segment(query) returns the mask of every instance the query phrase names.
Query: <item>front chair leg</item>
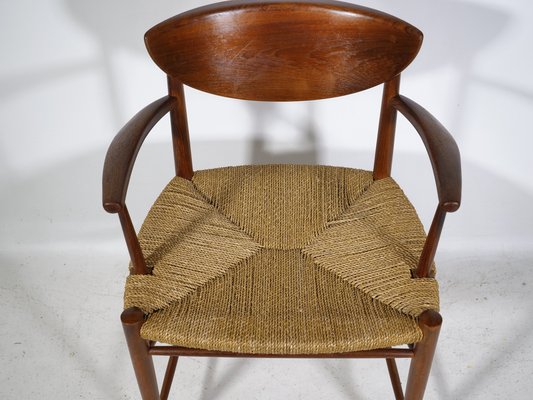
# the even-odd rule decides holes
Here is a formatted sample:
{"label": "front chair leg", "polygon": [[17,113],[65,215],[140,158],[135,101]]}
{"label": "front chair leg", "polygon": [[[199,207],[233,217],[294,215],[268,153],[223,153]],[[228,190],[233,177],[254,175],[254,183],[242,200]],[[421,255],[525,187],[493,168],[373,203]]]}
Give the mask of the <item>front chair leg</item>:
{"label": "front chair leg", "polygon": [[442,322],[442,317],[437,311],[429,310],[422,313],[419,318],[419,325],[423,333],[423,338],[420,342],[415,344],[414,351],[414,357],[411,362],[406,389],[405,400],[422,400],[424,395],[425,390],[429,376],[439,334]]}
{"label": "front chair leg", "polygon": [[160,400],[158,389],[156,376],[154,367],[152,357],[148,352],[149,346],[147,342],[140,335],[140,330],[144,320],[144,313],[139,308],[128,308],[122,312],[121,319],[134,369],[141,394],[142,400]]}

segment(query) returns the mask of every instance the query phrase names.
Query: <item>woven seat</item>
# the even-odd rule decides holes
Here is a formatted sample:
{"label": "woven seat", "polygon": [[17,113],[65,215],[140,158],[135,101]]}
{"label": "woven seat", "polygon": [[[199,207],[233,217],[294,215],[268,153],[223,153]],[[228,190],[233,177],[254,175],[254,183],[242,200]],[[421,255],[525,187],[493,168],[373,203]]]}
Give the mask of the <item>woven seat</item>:
{"label": "woven seat", "polygon": [[191,181],[177,177],[168,184],[151,209],[139,233],[139,241],[152,274],[128,276],[125,298],[126,307],[139,307],[148,315],[141,332],[143,338],[187,347],[236,352],[278,354],[313,354],[365,350],[418,342],[423,336],[415,318],[426,309],[438,309],[437,283],[433,278],[411,279],[411,271],[415,269],[425,240],[425,234],[413,208],[391,177],[374,182],[371,172],[337,167],[288,165],[266,165],[222,168],[196,172]]}

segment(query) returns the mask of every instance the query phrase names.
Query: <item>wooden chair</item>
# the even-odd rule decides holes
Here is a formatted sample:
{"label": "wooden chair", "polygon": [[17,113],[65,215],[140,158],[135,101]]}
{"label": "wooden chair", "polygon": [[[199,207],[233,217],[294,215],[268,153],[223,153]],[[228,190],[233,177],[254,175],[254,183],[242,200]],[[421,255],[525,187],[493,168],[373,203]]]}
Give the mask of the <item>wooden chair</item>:
{"label": "wooden chair", "polygon": [[[143,400],[167,398],[179,356],[248,357],[386,358],[396,400],[404,399],[395,358],[412,359],[404,398],[413,400],[423,397],[441,325],[433,261],[446,213],[459,209],[461,192],[460,156],[456,144],[445,128],[419,104],[399,94],[400,74],[415,57],[422,43],[422,32],[402,20],[371,9],[330,0],[254,1],[243,0],[218,3],[180,14],[153,27],[145,35],[146,46],[155,63],[167,74],[169,93],[140,111],[119,132],[108,150],[103,173],[103,206],[107,212],[118,213],[131,259],[131,273],[126,284],[125,311],[120,315]],[[221,96],[260,101],[300,101],[331,98],[358,92],[383,83],[383,96],[373,172],[334,167],[283,165],[230,167],[195,172],[192,165],[183,85]],[[152,127],[166,114],[170,114],[176,175],[153,206],[137,236],[124,201],[135,157]],[[397,110],[410,121],[422,139],[431,160],[438,191],[438,205],[427,237],[409,201],[390,177]],[[160,393],[152,360],[156,354],[170,357]]]}

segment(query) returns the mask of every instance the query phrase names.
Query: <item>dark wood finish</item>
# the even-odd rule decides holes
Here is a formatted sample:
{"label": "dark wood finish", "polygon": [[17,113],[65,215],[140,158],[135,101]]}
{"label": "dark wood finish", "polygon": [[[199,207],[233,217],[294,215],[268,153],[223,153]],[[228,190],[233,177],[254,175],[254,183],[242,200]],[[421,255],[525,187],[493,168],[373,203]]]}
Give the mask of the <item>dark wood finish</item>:
{"label": "dark wood finish", "polygon": [[147,341],[140,336],[140,329],[144,320],[144,314],[139,308],[130,308],[123,311],[121,315],[121,319],[129,350],[140,391],[143,400],[160,400],[155,371],[152,358],[147,351],[149,347]]}
{"label": "dark wood finish", "polygon": [[415,355],[412,349],[406,349],[392,348],[371,350],[355,352],[316,354],[271,354],[239,353],[196,349],[177,346],[156,346],[149,348],[149,354],[160,356],[183,356],[206,357],[252,358],[387,358],[411,358]]}
{"label": "dark wood finish", "polygon": [[442,322],[442,318],[438,312],[429,310],[421,314],[419,318],[419,325],[423,333],[423,339],[419,343],[415,344],[414,350],[415,356],[411,362],[405,394],[405,400],[422,400],[428,380]]}
{"label": "dark wood finish", "polygon": [[217,3],[181,14],[159,24],[146,33],[145,42],[151,56],[161,69],[184,84],[209,93],[242,99],[269,101],[292,101],[328,98],[357,92],[389,80],[398,74],[414,59],[421,45],[422,33],[410,24],[386,14],[352,4],[326,0],[310,1],[271,1],[238,1]]}
{"label": "dark wood finish", "polygon": [[429,276],[436,252],[446,215],[446,211],[439,206],[436,211],[420,257],[416,272],[416,277],[423,278]]}
{"label": "dark wood finish", "polygon": [[126,242],[133,268],[133,274],[147,274],[148,270],[146,264],[137,236],[126,205],[123,205],[118,213]]}
{"label": "dark wood finish", "polygon": [[443,227],[446,213],[455,211],[459,208],[461,200],[461,164],[459,150],[455,141],[451,135],[442,124],[425,109],[414,101],[402,95],[398,95],[391,99],[392,106],[403,114],[411,123],[420,135],[428,153],[432,166],[436,183],[439,203],[426,240],[416,271],[416,276],[421,278],[429,275]]}
{"label": "dark wood finish", "polygon": [[107,152],[104,164],[103,177],[103,206],[105,210],[111,213],[118,213],[125,205],[125,201],[128,185],[135,160],[139,150],[145,138],[156,123],[167,113],[171,110],[177,100],[169,96],[165,96],[147,106],[135,115],[119,132],[113,140]]}
{"label": "dark wood finish", "polygon": [[187,117],[185,100],[183,84],[179,81],[169,76],[167,78],[168,83],[169,95],[176,99],[176,106],[171,110],[170,114],[173,146],[175,166],[176,175],[189,180],[193,177],[193,170]]}
{"label": "dark wood finish", "polygon": [[161,390],[160,397],[161,400],[167,400],[169,395],[176,368],[178,360],[178,356],[170,356],[169,359],[166,370]]}
{"label": "dark wood finish", "polygon": [[395,359],[391,358],[387,358],[386,361],[389,374],[395,397],[396,400],[404,400],[404,397],[400,379]]}
{"label": "dark wood finish", "polygon": [[127,209],[125,201],[130,177],[137,155],[144,140],[150,131],[161,118],[172,109],[176,102],[176,98],[165,96],[147,106],[139,112],[121,129],[112,142],[107,152],[104,164],[102,194],[103,192],[103,208],[110,213],[118,213],[135,274],[144,274],[148,272],[146,265],[131,218]]}
{"label": "dark wood finish", "polygon": [[399,94],[400,79],[400,75],[398,75],[384,84],[381,109],[376,148],[373,175],[375,180],[382,179],[390,176],[391,172],[393,153],[397,111],[392,105],[391,100]]}
{"label": "dark wood finish", "polygon": [[420,135],[429,155],[433,169],[436,181],[440,207],[447,212],[451,212],[455,211],[459,208],[461,200],[461,166],[459,150],[455,141],[451,135],[441,123],[420,105],[404,96],[400,95],[392,99],[391,104],[408,119]]}

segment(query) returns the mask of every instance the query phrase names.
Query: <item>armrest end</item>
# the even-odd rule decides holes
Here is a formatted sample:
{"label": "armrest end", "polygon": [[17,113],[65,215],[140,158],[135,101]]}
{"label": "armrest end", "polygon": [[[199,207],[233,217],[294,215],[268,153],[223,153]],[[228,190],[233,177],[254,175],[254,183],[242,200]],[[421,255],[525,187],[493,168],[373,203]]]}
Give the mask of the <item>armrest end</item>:
{"label": "armrest end", "polygon": [[125,198],[130,177],[137,154],[145,138],[153,127],[164,115],[170,111],[176,102],[174,97],[166,96],[147,106],[135,115],[118,133],[113,140],[107,152],[104,164],[102,185],[103,207],[107,212],[114,213],[120,212],[125,206]]}
{"label": "armrest end", "polygon": [[439,206],[443,211],[450,212],[456,211],[460,207],[461,199],[461,163],[459,150],[455,141],[452,136],[441,123],[420,105],[406,97],[399,95],[392,99],[391,104],[406,117],[416,129],[422,139],[428,153],[433,169],[436,182],[439,201]]}

